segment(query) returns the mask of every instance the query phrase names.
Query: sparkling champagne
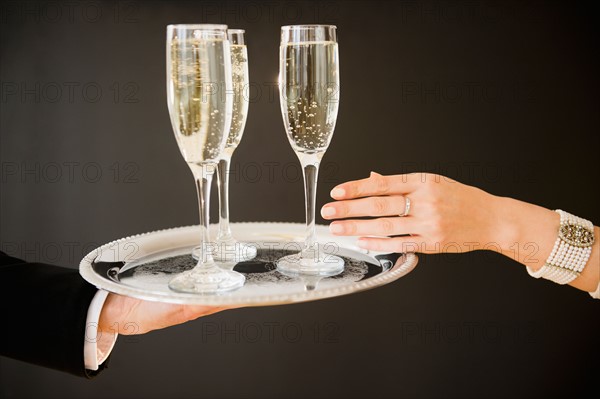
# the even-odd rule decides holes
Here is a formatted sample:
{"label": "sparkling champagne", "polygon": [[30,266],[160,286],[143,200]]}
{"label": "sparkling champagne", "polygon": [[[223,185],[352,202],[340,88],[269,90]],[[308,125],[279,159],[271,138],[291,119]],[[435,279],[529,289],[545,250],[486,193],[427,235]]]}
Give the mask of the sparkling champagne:
{"label": "sparkling champagne", "polygon": [[233,97],[233,109],[232,120],[226,145],[227,149],[235,149],[239,144],[242,138],[247,117],[249,105],[249,79],[248,64],[247,47],[244,45],[237,45],[235,44],[231,46],[232,70],[232,75],[234,96]]}
{"label": "sparkling champagne", "polygon": [[[282,45],[280,49],[280,100],[285,127],[291,144],[295,151],[306,153],[318,153],[326,151],[332,137],[336,122],[339,103],[339,79],[338,46],[336,42],[330,41],[321,42],[295,42]],[[303,64],[303,68],[298,67]]]}
{"label": "sparkling champagne", "polygon": [[227,96],[232,96],[231,89],[224,87],[222,82],[226,82],[226,73],[232,71],[222,66],[227,63],[231,63],[231,59],[225,59],[224,54],[230,54],[222,48],[229,45],[228,41],[205,39],[179,41],[175,38],[167,50],[171,52],[167,73],[168,78],[167,99],[173,127],[180,150],[187,163],[216,162],[224,147],[231,123],[232,102],[227,100]]}
{"label": "sparkling champagne", "polygon": [[330,143],[335,127],[339,103],[339,63],[336,27],[332,25],[291,25],[281,27],[280,64],[279,78],[280,102],[284,124],[290,143],[303,167],[304,186],[305,190],[306,236],[303,248],[300,253],[285,256],[277,261],[277,269],[281,274],[294,276],[303,275],[314,277],[334,276],[344,271],[344,260],[338,256],[331,254],[324,255],[325,248],[317,243],[315,224],[317,183],[319,164]]}

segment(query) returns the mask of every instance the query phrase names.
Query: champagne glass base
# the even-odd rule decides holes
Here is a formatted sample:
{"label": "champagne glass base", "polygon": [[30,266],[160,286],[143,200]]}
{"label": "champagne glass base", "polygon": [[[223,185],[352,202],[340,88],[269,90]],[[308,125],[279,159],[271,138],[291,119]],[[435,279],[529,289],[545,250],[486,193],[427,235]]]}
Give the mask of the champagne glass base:
{"label": "champagne glass base", "polygon": [[300,276],[304,275],[309,276],[321,276],[325,277],[330,276],[334,276],[343,272],[344,268],[344,260],[338,256],[328,255],[319,259],[315,259],[311,257],[303,257],[301,253],[281,257],[277,262],[277,270],[281,273],[289,276],[292,275]]}
{"label": "champagne glass base", "polygon": [[[212,251],[212,256],[215,261],[221,262],[226,264],[237,263],[252,260],[257,256],[257,247],[254,245],[229,239],[228,241],[217,241],[215,246]],[[194,260],[199,260],[202,255],[202,246],[197,246],[192,251],[192,256]]]}
{"label": "champagne glass base", "polygon": [[184,293],[213,294],[230,291],[240,288],[244,285],[245,280],[245,276],[240,273],[233,271],[222,270],[216,263],[212,262],[211,263],[200,265],[191,270],[182,273],[173,278],[168,285],[171,290]]}

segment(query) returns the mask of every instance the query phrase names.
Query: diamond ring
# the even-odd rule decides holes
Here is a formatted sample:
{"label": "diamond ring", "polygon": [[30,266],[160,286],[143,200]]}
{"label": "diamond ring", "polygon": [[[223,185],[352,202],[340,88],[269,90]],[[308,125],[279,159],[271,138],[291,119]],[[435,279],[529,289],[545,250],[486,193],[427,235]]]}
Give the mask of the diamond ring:
{"label": "diamond ring", "polygon": [[405,206],[404,213],[403,213],[398,216],[403,217],[408,216],[410,211],[411,206],[411,202],[409,198],[406,195],[405,198]]}

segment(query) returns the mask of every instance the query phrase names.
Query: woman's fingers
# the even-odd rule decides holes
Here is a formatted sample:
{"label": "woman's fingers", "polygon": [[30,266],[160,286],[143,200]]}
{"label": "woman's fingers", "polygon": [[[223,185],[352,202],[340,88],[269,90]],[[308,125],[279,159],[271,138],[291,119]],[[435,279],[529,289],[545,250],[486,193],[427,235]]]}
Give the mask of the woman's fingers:
{"label": "woman's fingers", "polygon": [[394,217],[390,218],[382,218],[367,220],[353,220],[335,221],[330,224],[330,232],[335,235],[354,236],[374,235],[375,236],[389,236],[405,234],[412,234],[416,233],[414,223],[414,218],[410,217]]}
{"label": "woman's fingers", "polygon": [[419,240],[418,236],[406,236],[404,237],[383,238],[369,237],[363,237],[359,238],[357,245],[362,248],[375,251],[400,253],[413,252],[423,252],[419,247],[418,240]]}
{"label": "woman's fingers", "polygon": [[337,200],[349,199],[365,197],[398,194],[406,194],[411,192],[415,189],[416,183],[416,176],[412,174],[397,175],[385,176],[372,172],[369,178],[343,183],[335,187],[331,192],[331,197]]}
{"label": "woman's fingers", "polygon": [[342,201],[334,202],[324,205],[321,210],[321,215],[326,219],[340,219],[352,217],[373,216],[397,216],[403,213],[405,209],[406,201],[405,197],[399,196],[381,196]]}

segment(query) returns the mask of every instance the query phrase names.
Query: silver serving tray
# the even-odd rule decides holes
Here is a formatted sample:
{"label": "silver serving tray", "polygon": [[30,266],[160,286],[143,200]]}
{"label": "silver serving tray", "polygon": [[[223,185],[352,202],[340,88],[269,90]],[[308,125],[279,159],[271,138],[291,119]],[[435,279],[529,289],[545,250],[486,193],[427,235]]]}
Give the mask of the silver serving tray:
{"label": "silver serving tray", "polygon": [[[119,294],[146,300],[170,303],[218,306],[258,306],[284,304],[324,299],[354,293],[387,284],[407,274],[415,268],[418,259],[415,254],[390,254],[369,252],[354,246],[355,238],[337,237],[330,234],[326,226],[317,226],[318,241],[326,244],[326,252],[343,257],[346,261],[345,271],[337,276],[322,278],[304,278],[283,275],[277,271],[273,262],[280,257],[299,250],[305,229],[304,224],[288,223],[232,223],[232,229],[237,240],[253,243],[258,249],[258,257],[251,261],[228,265],[246,276],[246,284],[238,290],[221,294],[188,294],[171,291],[168,287],[168,281],[175,275],[196,265],[191,256],[191,249],[199,244],[200,226],[190,226],[157,231],[124,238],[106,244],[89,253],[80,263],[80,273],[83,278],[100,289]],[[213,238],[217,227],[212,225],[211,230]]]}

